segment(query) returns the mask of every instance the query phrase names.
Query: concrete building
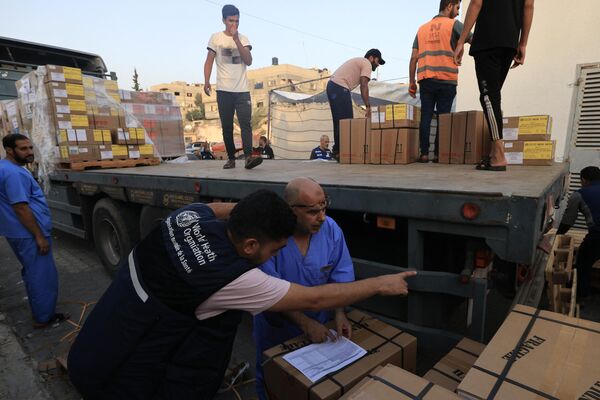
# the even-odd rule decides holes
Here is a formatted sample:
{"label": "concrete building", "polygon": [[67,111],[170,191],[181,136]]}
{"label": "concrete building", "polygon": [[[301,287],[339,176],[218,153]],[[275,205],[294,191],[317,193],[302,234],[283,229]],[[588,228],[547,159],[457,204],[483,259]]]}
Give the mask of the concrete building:
{"label": "concrete building", "polygon": [[195,83],[190,84],[182,81],[176,81],[169,83],[163,83],[151,86],[149,90],[159,92],[166,92],[173,93],[181,109],[182,114],[184,119],[186,113],[191,109],[196,108],[195,101],[197,95],[204,96],[203,89],[203,84]]}
{"label": "concrete building", "polygon": [[[524,65],[510,71],[502,93],[503,116],[550,114],[553,118],[553,139],[557,140],[556,159],[562,161],[570,141],[574,141],[576,134],[571,134],[571,130],[576,131],[578,122],[577,115],[571,119],[579,104],[577,99],[580,84],[579,65],[593,63],[600,63],[600,47],[597,42],[600,37],[600,25],[597,21],[595,11],[599,4],[597,0],[581,0],[566,3],[562,0],[544,0],[535,2],[534,17]],[[456,109],[460,110],[481,109],[473,59],[466,53],[460,70]],[[463,21],[470,1],[464,0],[461,7]],[[598,137],[596,146],[600,146],[600,131]],[[469,51],[469,45],[465,45],[465,53]],[[580,157],[575,162],[579,162]]]}
{"label": "concrete building", "polygon": [[[278,64],[277,59],[274,58],[271,66],[248,70],[247,75],[252,102],[253,110],[267,109],[268,105],[268,95],[270,90],[278,88],[283,88],[281,90],[296,91],[304,93],[315,94],[325,90],[327,82],[327,77],[331,74],[327,69],[305,68],[289,64]],[[215,119],[219,118],[216,98],[214,95],[210,97],[203,96],[203,100],[207,119]],[[312,81],[314,82],[300,83],[306,81]],[[216,77],[213,70],[213,79]]]}

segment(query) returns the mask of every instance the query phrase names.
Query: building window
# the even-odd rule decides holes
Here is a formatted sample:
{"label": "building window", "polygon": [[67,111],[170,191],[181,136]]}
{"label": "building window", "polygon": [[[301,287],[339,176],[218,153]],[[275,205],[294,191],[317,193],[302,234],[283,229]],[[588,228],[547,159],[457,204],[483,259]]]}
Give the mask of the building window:
{"label": "building window", "polygon": [[263,89],[264,87],[263,82],[259,82],[255,84],[254,87],[255,90]]}
{"label": "building window", "polygon": [[193,94],[188,92],[187,94],[186,92],[186,96],[189,97],[193,97]]}
{"label": "building window", "polygon": [[180,96],[180,92],[174,92],[175,97],[176,96]]}
{"label": "building window", "polygon": [[259,108],[263,107],[264,105],[264,103],[262,102],[257,102],[256,107]]}
{"label": "building window", "polygon": [[275,80],[269,80],[268,82],[268,86],[271,87],[276,85],[277,83],[277,81]]}

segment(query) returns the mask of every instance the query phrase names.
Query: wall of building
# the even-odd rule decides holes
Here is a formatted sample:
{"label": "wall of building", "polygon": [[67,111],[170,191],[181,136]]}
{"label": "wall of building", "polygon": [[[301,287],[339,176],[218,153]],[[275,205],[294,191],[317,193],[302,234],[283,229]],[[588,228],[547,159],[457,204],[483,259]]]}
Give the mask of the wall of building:
{"label": "wall of building", "polygon": [[[525,65],[510,71],[502,92],[504,116],[540,114],[550,114],[553,118],[553,138],[557,140],[557,160],[562,161],[571,124],[570,115],[576,77],[576,66],[579,64],[600,62],[600,46],[598,42],[600,35],[600,25],[597,20],[597,12],[600,8],[600,3],[596,0],[580,0],[569,2],[562,0],[537,0],[535,4],[534,18],[526,55]],[[480,109],[479,96],[472,56],[465,55],[460,72],[457,100],[457,110]],[[470,1],[466,0],[462,2],[461,17],[463,21]]]}

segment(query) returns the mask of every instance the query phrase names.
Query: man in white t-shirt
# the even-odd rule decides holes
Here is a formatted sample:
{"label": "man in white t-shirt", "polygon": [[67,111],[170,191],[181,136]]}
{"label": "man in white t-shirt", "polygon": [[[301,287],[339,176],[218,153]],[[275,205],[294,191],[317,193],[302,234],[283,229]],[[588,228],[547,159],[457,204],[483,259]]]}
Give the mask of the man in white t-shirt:
{"label": "man in white t-shirt", "polygon": [[208,52],[204,67],[204,76],[205,80],[204,91],[207,96],[211,96],[212,88],[210,81],[213,64],[216,60],[217,70],[217,102],[228,159],[223,169],[235,168],[235,154],[236,150],[233,138],[233,124],[234,116],[236,112],[240,126],[245,160],[245,168],[251,169],[263,162],[261,157],[252,156],[251,100],[247,82],[246,67],[252,65],[251,45],[247,38],[238,32],[239,22],[239,11],[234,5],[225,5],[222,10],[223,22],[226,30],[212,34],[207,47]]}
{"label": "man in white t-shirt", "polygon": [[362,57],[358,57],[350,59],[343,64],[333,73],[327,86],[327,94],[331,110],[333,121],[334,142],[333,149],[333,157],[339,161],[339,121],[342,119],[353,118],[351,91],[360,85],[362,99],[366,108],[366,116],[369,117],[371,112],[370,107],[368,86],[371,76],[371,72],[376,70],[377,66],[385,64],[381,52],[377,49],[371,49]]}

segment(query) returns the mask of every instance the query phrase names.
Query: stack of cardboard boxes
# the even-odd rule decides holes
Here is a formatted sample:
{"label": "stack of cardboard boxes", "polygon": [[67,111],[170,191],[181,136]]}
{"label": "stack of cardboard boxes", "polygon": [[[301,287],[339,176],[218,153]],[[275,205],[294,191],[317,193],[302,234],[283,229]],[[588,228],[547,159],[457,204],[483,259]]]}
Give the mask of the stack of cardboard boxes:
{"label": "stack of cardboard boxes", "polygon": [[[488,126],[482,111],[463,111],[454,113],[440,114],[439,119],[439,162],[447,164],[476,164],[490,153],[491,139]],[[507,160],[509,165],[549,165],[553,164],[555,142],[550,140],[552,120],[548,115],[509,117],[503,119],[503,141]]]}
{"label": "stack of cardboard boxes", "polygon": [[340,163],[345,164],[407,164],[417,161],[419,154],[419,135],[418,130],[420,118],[420,111],[419,107],[407,104],[392,104],[375,107],[372,111],[371,118],[359,118],[340,120]]}
{"label": "stack of cardboard boxes", "polygon": [[[185,153],[183,134],[183,127],[180,109],[173,94],[164,92],[140,92],[121,90],[119,92],[122,106],[133,118],[127,118],[126,125],[131,126],[130,131],[130,137],[132,129],[137,130],[138,135],[145,130],[149,137],[158,146],[157,150],[163,156],[177,156]],[[140,145],[140,151],[142,155],[147,154],[148,151],[153,150],[147,146]]]}

